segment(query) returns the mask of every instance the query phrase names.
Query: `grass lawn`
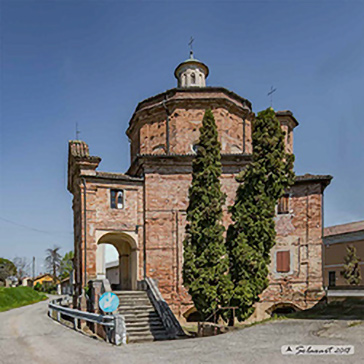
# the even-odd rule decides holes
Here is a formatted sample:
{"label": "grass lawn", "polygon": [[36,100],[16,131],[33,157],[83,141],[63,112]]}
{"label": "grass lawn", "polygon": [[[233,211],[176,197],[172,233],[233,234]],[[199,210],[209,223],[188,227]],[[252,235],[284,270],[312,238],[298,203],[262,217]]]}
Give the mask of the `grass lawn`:
{"label": "grass lawn", "polygon": [[[310,309],[288,314],[275,315],[264,320],[251,323],[236,322],[234,327],[229,329],[229,331],[238,329],[242,329],[272,321],[291,319],[300,319],[304,320],[311,319],[338,320],[358,320],[360,321],[348,323],[349,327],[363,324],[364,320],[364,300],[362,299],[348,298],[342,301],[333,302],[329,304],[324,303],[320,303]],[[189,334],[193,334],[197,333],[197,323],[188,323],[182,328]]]}
{"label": "grass lawn", "polygon": [[29,287],[24,287],[20,286],[22,287],[8,288],[0,287],[0,312],[6,311],[10,309],[19,307],[31,304],[47,299],[47,296],[43,294],[36,291]]}
{"label": "grass lawn", "polygon": [[333,302],[329,304],[319,304],[315,306],[310,309],[289,314],[285,316],[286,318],[301,319],[351,319],[364,320],[364,299],[348,298],[340,302]]}

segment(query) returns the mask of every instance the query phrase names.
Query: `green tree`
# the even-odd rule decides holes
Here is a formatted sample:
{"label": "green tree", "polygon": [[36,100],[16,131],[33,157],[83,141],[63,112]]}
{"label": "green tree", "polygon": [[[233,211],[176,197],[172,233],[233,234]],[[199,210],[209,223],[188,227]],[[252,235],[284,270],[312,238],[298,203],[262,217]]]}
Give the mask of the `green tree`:
{"label": "green tree", "polygon": [[[259,112],[253,124],[252,137],[253,150],[252,161],[237,177],[239,184],[234,205],[230,209],[232,216],[232,223],[228,228],[226,244],[230,261],[229,272],[233,286],[229,305],[239,307],[235,315],[240,322],[246,319],[254,312],[253,304],[259,300],[259,296],[268,285],[268,269],[270,262],[270,250],[274,246],[276,237],[275,226],[275,208],[278,200],[283,194],[285,190],[294,183],[293,165],[294,155],[288,155],[285,151],[284,134],[272,108]],[[226,313],[231,318],[231,313]]]}
{"label": "green tree", "polygon": [[223,213],[222,209],[226,196],[221,190],[220,178],[222,171],[220,149],[216,124],[211,110],[206,110],[200,130],[200,136],[195,158],[192,163],[192,183],[189,189],[189,205],[187,211],[186,237],[183,243],[184,247],[183,281],[198,311],[206,319],[224,302],[229,280],[227,275],[228,267],[228,259],[223,237],[225,229],[222,224]]}
{"label": "green tree", "polygon": [[71,251],[67,253],[66,253],[62,259],[60,263],[60,278],[63,279],[69,277],[73,269],[73,264],[72,260],[74,257],[74,253],[75,252]]}
{"label": "green tree", "polygon": [[46,267],[53,277],[53,282],[56,283],[57,278],[60,267],[61,259],[62,258],[59,252],[60,248],[61,247],[57,247],[55,245],[53,249],[50,248],[46,250],[46,254],[47,254],[45,259]]}
{"label": "green tree", "polygon": [[350,245],[346,248],[347,254],[344,259],[345,263],[345,264],[342,271],[341,270],[341,274],[345,279],[349,285],[359,285],[361,281],[361,273],[359,263],[360,260],[357,255],[356,249],[354,246]]}
{"label": "green tree", "polygon": [[4,258],[0,258],[0,281],[6,282],[5,281],[8,277],[15,276],[16,276],[17,272],[16,266],[15,266],[13,262],[9,260]]}

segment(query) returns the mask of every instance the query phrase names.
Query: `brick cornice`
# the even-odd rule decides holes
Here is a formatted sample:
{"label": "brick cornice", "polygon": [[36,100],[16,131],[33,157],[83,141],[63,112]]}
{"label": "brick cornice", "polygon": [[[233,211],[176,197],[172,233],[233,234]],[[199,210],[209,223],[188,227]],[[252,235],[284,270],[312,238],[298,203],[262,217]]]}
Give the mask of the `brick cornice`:
{"label": "brick cornice", "polygon": [[[133,176],[143,175],[145,169],[156,167],[161,167],[165,169],[171,168],[172,171],[174,168],[177,174],[177,168],[179,169],[183,167],[187,168],[185,173],[191,173],[190,168],[191,168],[193,159],[196,156],[193,154],[173,154],[165,155],[167,154],[160,155],[149,154],[147,155],[138,155],[132,163],[128,170],[126,174]],[[221,162],[223,167],[243,167],[248,164],[251,160],[251,155],[239,153],[240,154],[221,154]]]}
{"label": "brick cornice", "polygon": [[140,102],[137,106],[130,121],[126,133],[130,138],[136,128],[137,130],[143,123],[147,122],[150,118],[154,118],[159,112],[165,112],[165,107],[171,110],[180,106],[188,105],[189,106],[197,104],[206,104],[202,107],[208,108],[212,103],[216,106],[224,106],[240,116],[247,116],[252,112],[251,103],[237,94],[222,87],[206,87],[204,88],[190,88],[186,89],[182,88],[177,88],[169,90]]}
{"label": "brick cornice", "polygon": [[323,189],[324,189],[330,184],[333,177],[330,175],[320,175],[304,174],[306,175],[302,175],[296,176],[295,184],[304,183],[312,183],[317,182],[315,183],[320,183]]}

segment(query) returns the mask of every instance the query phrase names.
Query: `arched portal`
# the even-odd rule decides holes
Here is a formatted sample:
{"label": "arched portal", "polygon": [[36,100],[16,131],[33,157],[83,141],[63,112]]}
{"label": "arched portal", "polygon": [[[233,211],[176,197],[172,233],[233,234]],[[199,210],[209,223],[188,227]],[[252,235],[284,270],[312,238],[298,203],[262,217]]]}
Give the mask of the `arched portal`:
{"label": "arched portal", "polygon": [[292,303],[286,302],[282,302],[271,306],[266,312],[271,316],[275,316],[273,315],[280,316],[284,316],[284,315],[296,312],[301,310],[298,307]]}
{"label": "arched portal", "polygon": [[119,283],[114,286],[115,289],[120,290],[137,290],[137,245],[132,236],[124,232],[109,232],[101,236],[98,241],[96,266],[98,278],[106,278],[105,253],[104,244],[111,244],[117,249],[119,257],[119,264],[118,269]]}

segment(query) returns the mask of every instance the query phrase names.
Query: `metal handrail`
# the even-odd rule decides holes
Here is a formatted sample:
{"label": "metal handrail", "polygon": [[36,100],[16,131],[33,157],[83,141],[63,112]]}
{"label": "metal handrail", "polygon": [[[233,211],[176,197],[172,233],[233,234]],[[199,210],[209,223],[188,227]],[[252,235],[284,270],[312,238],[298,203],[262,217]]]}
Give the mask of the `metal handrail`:
{"label": "metal handrail", "polygon": [[213,312],[209,317],[205,319],[205,322],[209,322],[207,321],[213,317],[214,317],[214,323],[216,320],[216,313],[220,310],[232,309],[233,311],[233,325],[234,327],[235,317],[235,310],[239,308],[239,307],[234,306],[232,307],[220,307]]}
{"label": "metal handrail", "polygon": [[146,283],[148,296],[161,319],[164,326],[170,338],[173,339],[180,337],[185,336],[184,332],[179,322],[162,296],[155,281],[151,278],[147,277],[144,281]]}

